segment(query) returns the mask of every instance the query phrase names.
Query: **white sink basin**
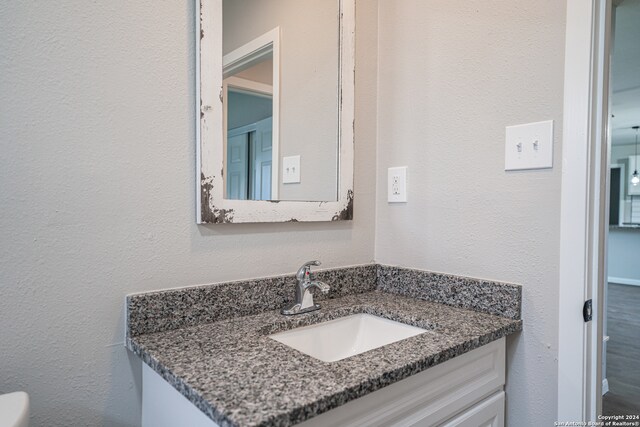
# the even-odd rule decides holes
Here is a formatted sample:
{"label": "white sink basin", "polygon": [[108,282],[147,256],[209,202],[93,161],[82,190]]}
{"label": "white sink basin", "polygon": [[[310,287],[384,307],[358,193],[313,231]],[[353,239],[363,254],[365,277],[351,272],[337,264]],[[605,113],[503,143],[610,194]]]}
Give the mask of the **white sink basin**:
{"label": "white sink basin", "polygon": [[426,332],[427,330],[368,314],[356,314],[350,316],[274,334],[269,337],[310,356],[325,362],[333,362],[343,359],[398,341]]}

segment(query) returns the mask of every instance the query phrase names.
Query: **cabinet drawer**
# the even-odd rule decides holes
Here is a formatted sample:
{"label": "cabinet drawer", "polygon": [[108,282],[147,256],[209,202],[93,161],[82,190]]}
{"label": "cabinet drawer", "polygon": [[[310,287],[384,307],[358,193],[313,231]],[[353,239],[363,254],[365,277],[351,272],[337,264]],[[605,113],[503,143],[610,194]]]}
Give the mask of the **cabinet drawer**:
{"label": "cabinet drawer", "polygon": [[505,395],[503,391],[500,391],[457,416],[444,424],[440,427],[504,427],[504,411]]}
{"label": "cabinet drawer", "polygon": [[505,380],[505,339],[502,338],[396,383],[299,424],[302,427],[325,427],[331,425],[338,425],[346,427],[383,426],[434,426],[439,425],[456,414],[498,391],[502,391]]}

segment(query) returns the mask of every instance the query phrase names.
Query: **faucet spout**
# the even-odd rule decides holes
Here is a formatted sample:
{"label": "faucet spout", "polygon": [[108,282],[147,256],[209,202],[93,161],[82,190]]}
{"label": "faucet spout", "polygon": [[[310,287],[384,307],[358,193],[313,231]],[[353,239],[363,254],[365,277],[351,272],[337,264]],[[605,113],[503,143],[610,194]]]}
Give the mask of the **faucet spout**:
{"label": "faucet spout", "polygon": [[329,290],[330,290],[330,286],[323,282],[319,281],[311,281],[308,288],[315,287],[320,290],[323,294],[328,294]]}

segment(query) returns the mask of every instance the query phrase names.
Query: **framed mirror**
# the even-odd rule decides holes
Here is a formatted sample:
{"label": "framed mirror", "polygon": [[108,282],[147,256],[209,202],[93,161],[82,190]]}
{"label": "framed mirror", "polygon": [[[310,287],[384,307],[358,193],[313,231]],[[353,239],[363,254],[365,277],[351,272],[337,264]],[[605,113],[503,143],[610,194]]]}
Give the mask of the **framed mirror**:
{"label": "framed mirror", "polygon": [[198,5],[196,48],[197,136],[197,223],[287,222],[352,220],[353,216],[353,197],[355,25],[355,0],[201,0]]}

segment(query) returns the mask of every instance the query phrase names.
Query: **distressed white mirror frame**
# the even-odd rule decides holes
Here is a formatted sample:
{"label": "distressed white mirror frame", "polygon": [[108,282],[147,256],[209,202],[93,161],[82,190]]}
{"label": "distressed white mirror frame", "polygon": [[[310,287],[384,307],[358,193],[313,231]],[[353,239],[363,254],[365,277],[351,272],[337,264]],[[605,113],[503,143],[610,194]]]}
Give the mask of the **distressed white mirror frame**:
{"label": "distressed white mirror frame", "polygon": [[340,0],[340,39],[338,115],[339,125],[338,150],[338,190],[337,201],[276,201],[234,200],[224,198],[224,183],[223,104],[221,99],[223,62],[222,49],[222,0],[197,0],[196,45],[197,160],[196,171],[197,224],[214,223],[300,222],[349,220],[353,218],[354,115],[355,65],[355,0]]}

